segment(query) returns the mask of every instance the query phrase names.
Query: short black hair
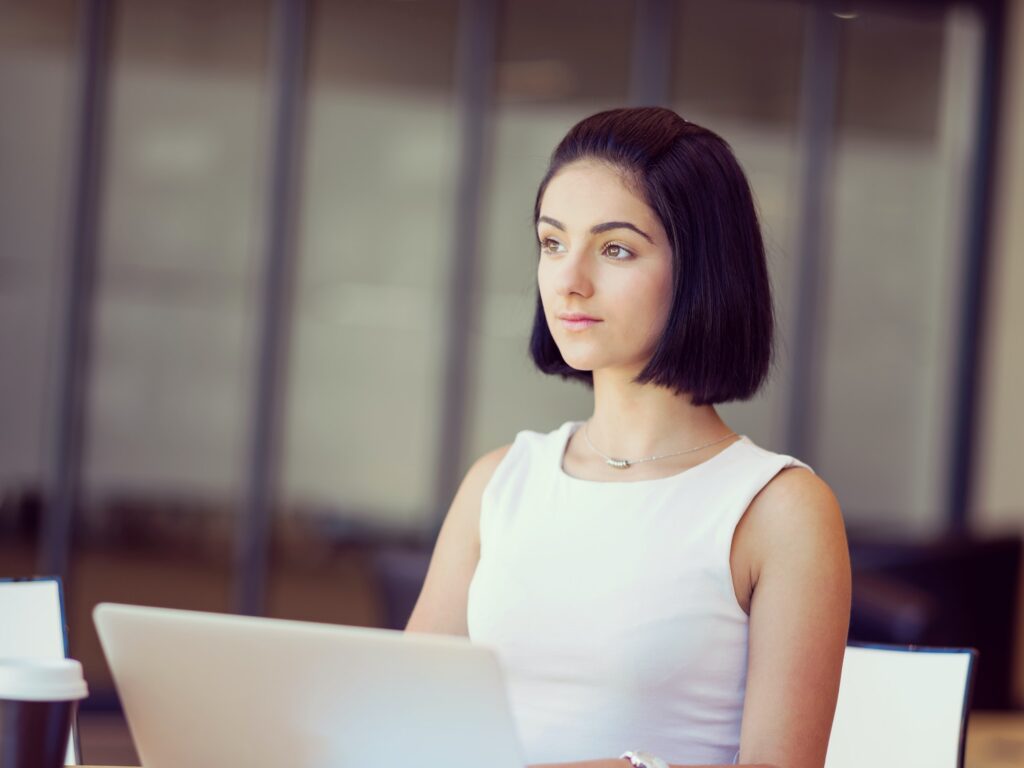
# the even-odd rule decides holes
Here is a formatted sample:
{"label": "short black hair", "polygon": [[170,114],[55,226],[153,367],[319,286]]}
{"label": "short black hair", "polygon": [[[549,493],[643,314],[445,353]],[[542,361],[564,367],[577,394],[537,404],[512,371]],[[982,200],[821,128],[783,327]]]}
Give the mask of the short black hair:
{"label": "short black hair", "polygon": [[[665,328],[648,363],[633,381],[659,385],[690,396],[696,406],[751,398],[767,378],[773,355],[774,313],[762,234],[749,184],[728,143],[712,131],[688,121],[666,107],[639,107],[607,110],[589,116],[572,127],[554,150],[535,199],[534,226],[538,222],[542,197],[551,179],[568,163],[588,159],[603,161],[620,171],[655,212],[668,236],[673,256],[672,303]],[[565,362],[548,328],[538,288],[529,352],[540,371],[593,385],[592,372],[573,368]]]}

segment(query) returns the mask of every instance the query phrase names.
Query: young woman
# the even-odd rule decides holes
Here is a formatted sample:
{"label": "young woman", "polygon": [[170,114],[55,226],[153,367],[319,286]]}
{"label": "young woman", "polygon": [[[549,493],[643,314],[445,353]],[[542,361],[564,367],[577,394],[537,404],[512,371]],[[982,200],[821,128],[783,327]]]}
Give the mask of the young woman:
{"label": "young woman", "polygon": [[599,112],[575,125],[557,147],[537,195],[534,216],[539,247],[537,308],[530,350],[538,369],[593,387],[593,414],[583,423],[569,421],[547,434],[522,430],[511,444],[483,456],[472,466],[458,490],[437,541],[425,583],[406,630],[464,635],[496,648],[504,667],[516,722],[530,764],[602,767],[758,764],[803,768],[823,766],[837,696],[850,610],[850,564],[841,511],[831,489],[804,464],[733,433],[716,412],[714,404],[753,397],[768,373],[772,353],[773,313],[762,237],[747,181],[725,140],[665,108],[634,108]]}

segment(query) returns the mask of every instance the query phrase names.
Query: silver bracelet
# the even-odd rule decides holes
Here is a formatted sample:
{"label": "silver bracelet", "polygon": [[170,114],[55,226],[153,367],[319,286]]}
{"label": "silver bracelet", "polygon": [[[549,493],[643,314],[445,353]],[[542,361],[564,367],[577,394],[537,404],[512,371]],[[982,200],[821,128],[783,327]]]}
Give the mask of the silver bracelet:
{"label": "silver bracelet", "polygon": [[628,759],[634,768],[670,768],[668,764],[662,759],[644,752],[628,751],[620,755],[619,759]]}

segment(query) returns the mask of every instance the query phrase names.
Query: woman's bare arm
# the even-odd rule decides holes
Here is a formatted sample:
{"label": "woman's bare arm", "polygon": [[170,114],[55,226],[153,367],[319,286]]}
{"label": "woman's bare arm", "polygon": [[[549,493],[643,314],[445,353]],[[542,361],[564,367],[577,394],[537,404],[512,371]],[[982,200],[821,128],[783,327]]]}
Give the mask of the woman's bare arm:
{"label": "woman's bare arm", "polygon": [[742,520],[757,547],[752,569],[754,575],[750,614],[747,682],[740,742],[740,762],[755,762],[794,768],[820,768],[824,763],[837,698],[850,617],[851,575],[848,545],[839,504],[828,485],[806,468],[785,469],[759,493]]}
{"label": "woman's bare arm", "polygon": [[468,589],[479,558],[479,536],[480,504],[483,491],[497,466],[508,450],[508,445],[486,454],[476,461],[468,471],[453,500],[437,539],[424,585],[404,631],[467,636],[468,632],[466,615]]}

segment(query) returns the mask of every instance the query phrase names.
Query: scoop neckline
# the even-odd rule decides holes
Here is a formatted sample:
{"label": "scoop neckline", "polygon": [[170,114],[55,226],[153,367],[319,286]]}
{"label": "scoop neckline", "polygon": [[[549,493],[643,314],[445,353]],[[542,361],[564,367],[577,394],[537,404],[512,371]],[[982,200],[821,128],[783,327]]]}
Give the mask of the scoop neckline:
{"label": "scoop neckline", "polygon": [[634,486],[670,482],[689,475],[695,471],[712,463],[721,456],[729,452],[737,445],[741,443],[750,443],[749,438],[744,434],[737,435],[739,438],[714,455],[695,465],[676,473],[662,477],[633,480],[614,481],[592,480],[573,476],[564,470],[563,461],[570,439],[583,423],[582,421],[568,421],[562,428],[566,433],[559,441],[556,456],[556,473],[562,478],[570,482],[585,485],[606,487],[611,486]]}

